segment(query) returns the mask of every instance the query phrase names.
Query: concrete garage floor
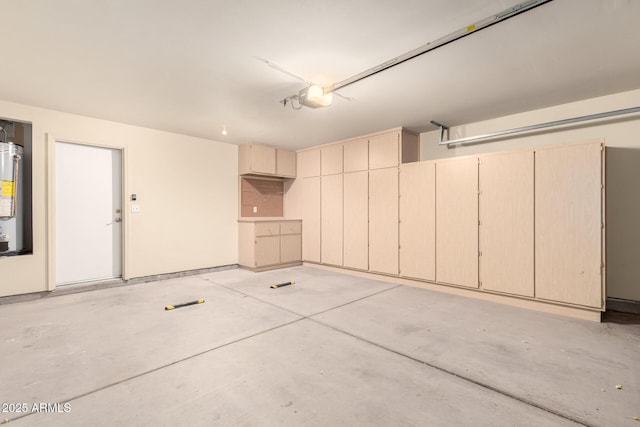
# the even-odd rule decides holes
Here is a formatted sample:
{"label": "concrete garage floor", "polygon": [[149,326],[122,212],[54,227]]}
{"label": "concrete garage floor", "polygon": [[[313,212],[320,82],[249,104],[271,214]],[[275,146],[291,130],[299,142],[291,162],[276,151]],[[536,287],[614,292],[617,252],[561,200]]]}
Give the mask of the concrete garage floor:
{"label": "concrete garage floor", "polygon": [[[624,322],[594,323],[306,267],[256,273],[237,269],[4,305],[0,306],[0,401],[3,405],[1,418],[16,426],[208,425],[285,426],[544,426],[581,425],[640,426],[640,380],[640,320],[631,316]],[[165,312],[163,306],[204,297],[206,303]],[[296,285],[273,290],[269,285],[295,279]]]}

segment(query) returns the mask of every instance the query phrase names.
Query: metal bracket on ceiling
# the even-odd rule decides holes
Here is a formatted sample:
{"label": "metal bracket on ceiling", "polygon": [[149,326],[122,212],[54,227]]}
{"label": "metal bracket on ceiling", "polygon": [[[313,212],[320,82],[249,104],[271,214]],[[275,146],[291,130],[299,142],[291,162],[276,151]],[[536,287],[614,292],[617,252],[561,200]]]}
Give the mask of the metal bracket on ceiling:
{"label": "metal bracket on ceiling", "polygon": [[[440,131],[439,140],[439,144],[441,144],[446,143],[446,142],[449,138],[449,127],[435,121],[431,120],[430,123],[434,125],[439,127]],[[446,140],[444,139],[444,135],[446,131]]]}
{"label": "metal bracket on ceiling", "polygon": [[468,144],[486,142],[501,137],[518,133],[530,132],[553,127],[569,125],[582,122],[630,114],[635,114],[640,113],[640,106],[627,108],[582,116],[537,124],[495,132],[486,134],[454,139],[452,140],[447,137],[447,141],[443,141],[442,134],[443,127],[437,123],[432,121],[431,123],[441,127],[441,132],[440,145],[446,145],[450,148],[458,144]]}

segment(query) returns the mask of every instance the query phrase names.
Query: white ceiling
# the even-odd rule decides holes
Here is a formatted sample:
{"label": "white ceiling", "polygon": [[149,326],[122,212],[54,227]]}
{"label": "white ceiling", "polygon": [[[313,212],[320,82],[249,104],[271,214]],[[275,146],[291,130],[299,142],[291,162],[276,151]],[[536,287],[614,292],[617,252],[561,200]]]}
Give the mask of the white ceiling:
{"label": "white ceiling", "polygon": [[[325,0],[3,0],[0,4],[2,51],[0,63],[0,99],[232,143],[259,142],[283,147],[300,148],[399,126],[421,132],[436,128],[428,123],[433,119],[451,126],[606,94],[640,88],[640,0],[555,0],[343,89],[339,92],[355,101],[334,97],[333,105],[323,109],[286,109],[279,101],[305,87],[305,83],[264,63],[263,58],[320,85],[333,84],[514,5],[523,0]],[[224,125],[229,135],[220,135]]]}

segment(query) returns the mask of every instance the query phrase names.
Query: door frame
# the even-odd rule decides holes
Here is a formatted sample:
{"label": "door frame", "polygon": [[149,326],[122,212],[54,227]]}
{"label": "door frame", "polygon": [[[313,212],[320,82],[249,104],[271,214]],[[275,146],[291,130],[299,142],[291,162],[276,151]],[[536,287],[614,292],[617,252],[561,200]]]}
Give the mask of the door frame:
{"label": "door frame", "polygon": [[122,280],[129,280],[129,261],[128,257],[129,237],[129,211],[126,197],[129,193],[128,183],[126,178],[128,169],[128,151],[126,147],[119,145],[111,145],[80,141],[69,138],[54,137],[51,133],[46,133],[46,140],[46,246],[47,269],[46,278],[46,291],[52,291],[56,289],[56,217],[55,146],[56,142],[74,144],[106,149],[119,150],[121,154],[121,203],[122,209],[121,252]]}

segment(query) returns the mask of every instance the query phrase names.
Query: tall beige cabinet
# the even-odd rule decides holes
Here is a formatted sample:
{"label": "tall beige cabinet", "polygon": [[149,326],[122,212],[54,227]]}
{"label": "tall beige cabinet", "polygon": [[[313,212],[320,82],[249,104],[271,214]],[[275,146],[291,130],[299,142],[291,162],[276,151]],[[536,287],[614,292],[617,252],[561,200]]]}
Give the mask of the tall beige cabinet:
{"label": "tall beige cabinet", "polygon": [[321,208],[321,189],[320,166],[320,149],[298,153],[298,158],[301,173],[299,177],[302,181],[302,217],[303,221],[302,234],[302,251],[303,261],[320,262],[321,254],[321,220],[320,216]]}
{"label": "tall beige cabinet", "polygon": [[321,211],[320,215],[321,221],[321,257],[320,259],[322,263],[342,267],[343,240],[343,148],[340,144],[321,148]]}
{"label": "tall beige cabinet", "polygon": [[605,309],[605,289],[604,144],[600,141],[418,162],[418,138],[399,129],[389,131],[299,152],[303,195],[303,257],[305,261],[399,277],[407,283],[425,282],[456,287],[458,292],[474,294],[481,292],[503,301],[526,300],[535,305],[551,301],[547,307],[596,312]]}
{"label": "tall beige cabinet", "polygon": [[[419,157],[419,136],[399,128],[299,152],[300,175],[303,180],[303,257],[305,261],[360,270],[398,275],[398,169],[401,161],[417,161]],[[319,186],[315,179],[319,177]]]}
{"label": "tall beige cabinet", "polygon": [[399,184],[398,169],[402,153],[400,131],[372,137],[369,141],[369,270],[376,272],[397,275],[399,267],[399,249],[398,245],[399,231],[399,213],[398,204]]}
{"label": "tall beige cabinet", "polygon": [[398,223],[399,219],[398,208],[398,167],[393,168],[375,169],[369,171],[369,267],[371,271],[388,274],[398,274]]}
{"label": "tall beige cabinet", "polygon": [[343,192],[344,196],[343,209],[344,214],[343,253],[343,267],[361,270],[369,270],[369,255],[368,250],[369,242],[368,231],[369,212],[368,214],[369,198],[368,153],[368,139],[361,139],[343,145],[344,159]]}
{"label": "tall beige cabinet", "polygon": [[604,181],[604,146],[599,142],[535,150],[535,291],[538,298],[593,307],[603,307],[605,295],[604,280]]}
{"label": "tall beige cabinet", "polygon": [[343,178],[342,174],[323,176],[321,179],[321,263],[338,266],[342,266],[343,243]]}
{"label": "tall beige cabinet", "polygon": [[481,156],[479,167],[479,263],[480,285],[483,289],[530,297],[534,297],[534,151],[518,151]]}
{"label": "tall beige cabinet", "polygon": [[431,281],[435,281],[435,241],[435,161],[402,164],[400,168],[400,183],[399,216],[400,220],[399,233],[399,246],[400,276]]}
{"label": "tall beige cabinet", "polygon": [[475,288],[479,286],[478,279],[478,157],[467,157],[437,161],[436,169],[436,281],[444,283]]}

